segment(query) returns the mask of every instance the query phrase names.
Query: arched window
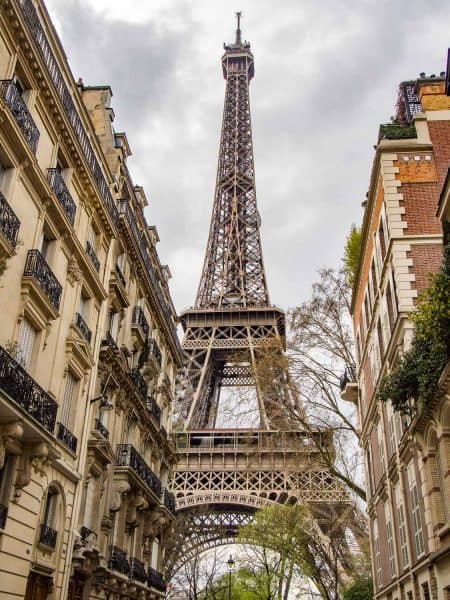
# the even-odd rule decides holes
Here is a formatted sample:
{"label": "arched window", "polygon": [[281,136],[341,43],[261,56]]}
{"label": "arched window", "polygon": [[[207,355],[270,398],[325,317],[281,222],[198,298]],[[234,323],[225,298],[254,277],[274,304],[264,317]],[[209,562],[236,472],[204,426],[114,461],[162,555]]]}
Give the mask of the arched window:
{"label": "arched window", "polygon": [[48,488],[45,500],[39,538],[39,543],[49,548],[54,549],[56,545],[58,531],[57,533],[58,509],[60,498],[59,490],[53,485]]}

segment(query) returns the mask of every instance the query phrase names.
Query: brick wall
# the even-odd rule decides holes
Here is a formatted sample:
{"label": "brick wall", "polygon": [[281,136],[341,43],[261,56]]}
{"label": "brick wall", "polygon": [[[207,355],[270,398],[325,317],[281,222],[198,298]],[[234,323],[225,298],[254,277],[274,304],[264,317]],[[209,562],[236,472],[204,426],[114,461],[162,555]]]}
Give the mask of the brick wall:
{"label": "brick wall", "polygon": [[439,195],[438,192],[438,185],[435,183],[402,183],[400,190],[403,196],[401,203],[405,207],[405,212],[403,218],[407,225],[404,231],[405,235],[416,235],[439,234],[442,232],[441,222],[436,215]]}
{"label": "brick wall", "polygon": [[443,184],[445,180],[450,163],[450,121],[443,121],[429,121],[428,124],[430,137],[433,144],[438,178],[438,194],[440,194]]}
{"label": "brick wall", "polygon": [[407,253],[413,262],[413,266],[409,268],[415,275],[416,280],[411,285],[417,290],[419,294],[425,290],[429,284],[429,273],[435,273],[440,267],[442,259],[442,243],[435,243],[437,244],[415,245],[411,246],[411,250]]}

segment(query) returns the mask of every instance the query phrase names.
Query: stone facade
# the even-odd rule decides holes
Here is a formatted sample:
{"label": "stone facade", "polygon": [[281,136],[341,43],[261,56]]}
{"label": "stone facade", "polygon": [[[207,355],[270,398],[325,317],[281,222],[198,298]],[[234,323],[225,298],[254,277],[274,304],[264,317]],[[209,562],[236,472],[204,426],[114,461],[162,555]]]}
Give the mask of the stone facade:
{"label": "stone facade", "polygon": [[143,215],[147,202],[143,189],[133,184],[126,163],[131,150],[125,133],[114,133],[110,87],[86,87],[74,81],[50,18],[41,0],[1,0],[0,21],[0,302],[2,317],[0,332],[0,598],[162,598],[165,586],[161,573],[165,546],[174,516],[174,499],[166,487],[174,460],[174,449],[168,437],[176,374],[182,359],[175,328],[176,317],[168,289],[169,269],[158,259],[156,227],[149,227]]}
{"label": "stone facade", "polygon": [[383,377],[409,347],[413,334],[413,326],[408,316],[416,305],[419,294],[427,287],[429,274],[440,267],[442,256],[442,225],[437,214],[439,198],[450,163],[450,98],[445,95],[443,78],[425,78],[401,84],[398,107],[399,124],[382,126],[374,160],[363,225],[362,251],[352,299],[352,310],[357,352],[357,387],[349,381],[343,390],[343,398],[358,402],[365,458],[374,584],[377,599],[442,600],[450,598],[450,400],[448,396],[426,416],[417,411],[413,419],[402,416],[376,400],[376,392]]}

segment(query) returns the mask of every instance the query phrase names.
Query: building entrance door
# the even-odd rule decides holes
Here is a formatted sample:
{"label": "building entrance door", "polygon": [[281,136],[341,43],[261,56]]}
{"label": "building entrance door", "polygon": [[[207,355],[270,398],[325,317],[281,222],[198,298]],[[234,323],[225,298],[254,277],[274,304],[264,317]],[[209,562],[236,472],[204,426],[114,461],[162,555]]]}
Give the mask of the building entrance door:
{"label": "building entrance door", "polygon": [[35,572],[30,572],[28,579],[24,600],[46,600],[51,588],[51,580],[50,578]]}

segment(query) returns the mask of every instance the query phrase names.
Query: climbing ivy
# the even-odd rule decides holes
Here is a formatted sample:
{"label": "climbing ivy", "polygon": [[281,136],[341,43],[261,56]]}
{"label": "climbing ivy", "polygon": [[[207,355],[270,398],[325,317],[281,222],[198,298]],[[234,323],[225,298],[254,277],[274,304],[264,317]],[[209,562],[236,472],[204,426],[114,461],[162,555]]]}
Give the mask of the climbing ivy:
{"label": "climbing ivy", "polygon": [[410,350],[406,352],[393,370],[383,380],[377,395],[380,400],[385,402],[390,400],[395,410],[405,413],[410,413],[412,409],[412,400],[421,400],[425,406],[438,397],[438,382],[444,367],[450,356],[450,244],[444,248],[444,256],[441,269],[430,279],[430,285],[420,299],[417,310],[412,316],[415,327],[415,337],[412,343]]}

